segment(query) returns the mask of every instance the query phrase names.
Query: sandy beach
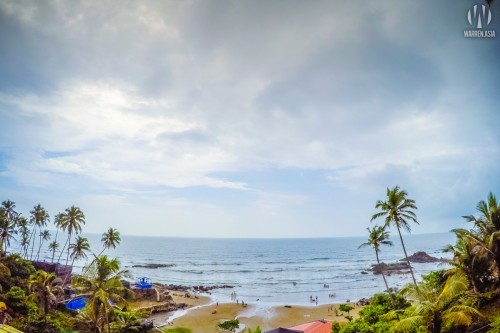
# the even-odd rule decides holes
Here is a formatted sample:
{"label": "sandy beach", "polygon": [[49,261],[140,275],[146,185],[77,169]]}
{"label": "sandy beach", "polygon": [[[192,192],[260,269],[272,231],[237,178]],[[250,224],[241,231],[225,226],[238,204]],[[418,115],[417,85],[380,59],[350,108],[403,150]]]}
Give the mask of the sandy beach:
{"label": "sandy beach", "polygon": [[[241,304],[231,303],[213,303],[209,297],[205,296],[200,296],[187,298],[180,294],[173,293],[174,301],[189,304],[190,308],[181,312],[175,313],[176,318],[169,319],[170,323],[167,327],[182,327],[191,329],[193,333],[216,333],[220,332],[217,327],[218,324],[226,320],[237,319],[248,328],[255,329],[258,325],[264,330],[280,327],[290,327],[316,320],[324,319],[333,321],[344,322],[348,321],[342,315],[336,316],[334,308],[339,305],[299,306],[272,306],[261,303],[248,304],[245,308]],[[157,314],[152,317],[156,324],[163,322],[173,314]],[[349,314],[356,317],[361,307],[356,307]]]}

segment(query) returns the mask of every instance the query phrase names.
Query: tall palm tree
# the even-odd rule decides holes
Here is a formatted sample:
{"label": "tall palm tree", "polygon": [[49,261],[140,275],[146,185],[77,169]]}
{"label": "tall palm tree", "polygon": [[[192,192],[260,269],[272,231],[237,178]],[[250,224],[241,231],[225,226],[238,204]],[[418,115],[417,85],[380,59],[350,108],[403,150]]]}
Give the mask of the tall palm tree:
{"label": "tall palm tree", "polygon": [[[87,258],[87,256],[86,252],[90,252],[90,245],[87,238],[79,236],[77,236],[75,240],[75,243],[71,244],[70,244],[69,248],[71,252],[70,254],[71,260],[72,258],[71,267],[73,268],[75,260],[84,259],[82,258]],[[67,276],[66,276],[65,281],[63,282],[63,286],[65,284]]]}
{"label": "tall palm tree", "polygon": [[441,290],[437,291],[425,284],[420,284],[418,288],[412,284],[402,291],[410,299],[414,300],[414,304],[405,311],[406,317],[398,322],[394,328],[396,332],[410,332],[417,328],[422,326],[426,327],[429,332],[436,333],[440,333],[443,326],[444,327],[456,328],[462,326],[469,326],[473,323],[473,319],[482,315],[471,305],[472,301],[467,298],[465,294],[468,289],[466,276],[462,273],[458,273],[450,276]]}
{"label": "tall palm tree", "polygon": [[38,270],[37,272],[30,276],[29,281],[29,288],[32,293],[32,296],[39,305],[39,310],[44,319],[45,319],[50,310],[50,306],[55,305],[56,299],[56,295],[64,290],[57,284],[56,277],[54,273],[48,273],[42,270]]}
{"label": "tall palm tree", "polygon": [[26,259],[28,249],[30,242],[30,237],[31,233],[29,229],[29,223],[28,219],[23,216],[19,216],[17,222],[18,227],[21,235],[20,243],[21,247],[20,252],[21,256]]}
{"label": "tall palm tree", "polygon": [[68,237],[61,253],[58,260],[58,262],[66,246],[68,246],[67,251],[66,265],[68,265],[70,251],[69,246],[71,239],[73,234],[77,234],[81,232],[82,228],[82,224],[85,224],[85,217],[83,213],[80,208],[75,206],[70,206],[72,207],[66,209],[64,214],[60,216],[61,220],[60,219],[61,227],[68,233]]}
{"label": "tall palm tree", "polygon": [[35,260],[38,260],[39,258],[39,256],[43,242],[46,241],[50,240],[51,235],[49,230],[44,230],[40,232],[40,239],[38,251]]}
{"label": "tall palm tree", "polygon": [[456,233],[457,239],[456,245],[448,245],[443,248],[443,252],[449,253],[453,253],[453,259],[449,263],[452,267],[448,272],[448,274],[464,273],[471,286],[472,290],[476,293],[478,290],[476,284],[476,280],[475,267],[476,257],[472,254],[474,251],[473,249],[474,245],[467,237],[463,237],[459,232]]}
{"label": "tall palm tree", "polygon": [[418,224],[416,214],[412,211],[417,209],[414,200],[407,198],[407,192],[403,190],[400,190],[399,186],[396,186],[392,189],[387,188],[387,196],[386,201],[377,200],[375,208],[381,210],[372,216],[371,221],[372,221],[380,217],[385,217],[385,228],[392,224],[397,227],[398,232],[405,256],[406,261],[409,267],[412,278],[415,286],[417,286],[416,280],[410,263],[401,233],[401,228],[405,229],[406,231],[411,232],[411,228],[408,221],[412,221]]}
{"label": "tall palm tree", "polygon": [[[37,204],[30,212],[31,216],[30,220],[34,227],[34,230],[32,234],[33,242],[31,250],[30,259],[32,259],[35,245],[35,237],[37,228],[41,229],[42,227],[46,226],[49,220],[49,216],[46,210],[39,204]],[[39,236],[39,242],[41,242],[41,233]]]}
{"label": "tall palm tree", "polygon": [[2,257],[6,254],[8,246],[10,246],[10,240],[15,236],[13,236],[16,232],[15,226],[14,222],[13,222],[5,216],[0,214],[0,257]]}
{"label": "tall palm tree", "polygon": [[86,252],[90,252],[90,246],[87,238],[79,236],[76,237],[75,243],[71,244],[70,245],[69,249],[70,247],[71,252],[70,256],[72,260],[72,265],[70,266],[73,266],[75,260],[84,259],[82,258],[87,258],[87,256]]}
{"label": "tall palm tree", "polygon": [[127,303],[119,294],[124,288],[120,280],[129,272],[120,270],[119,261],[116,259],[109,259],[105,254],[94,259],[89,265],[85,271],[86,275],[77,275],[72,278],[72,285],[79,294],[85,295],[88,299],[85,310],[85,312],[88,316],[92,330],[97,333],[104,332],[107,324],[109,330],[109,317],[113,314],[111,302],[118,303],[121,307]]}
{"label": "tall palm tree", "polygon": [[1,216],[2,215],[3,215],[12,222],[16,221],[19,215],[15,210],[15,203],[9,200],[6,200],[2,202],[0,209]]}
{"label": "tall palm tree", "polygon": [[[379,254],[381,245],[386,245],[391,246],[394,244],[389,239],[389,233],[381,226],[375,225],[372,229],[368,228],[369,236],[368,241],[360,245],[358,248],[369,246],[373,247],[375,251],[376,256],[377,264],[380,265]],[[382,276],[388,292],[390,290],[383,271],[382,272]]]}
{"label": "tall palm tree", "polygon": [[17,219],[19,215],[15,210],[15,203],[9,200],[2,201],[0,208],[0,257],[4,255],[7,251],[7,247],[10,246],[10,241],[13,237],[13,234],[17,233],[16,229]]}
{"label": "tall palm tree", "polygon": [[57,251],[59,247],[59,243],[55,240],[49,244],[49,250],[53,251],[52,252],[52,257],[51,261],[53,264],[54,260],[55,252]]}
{"label": "tall palm tree", "polygon": [[479,213],[478,217],[473,215],[463,216],[467,222],[471,222],[475,225],[472,230],[460,229],[451,230],[459,236],[467,239],[468,242],[472,244],[470,254],[475,260],[489,261],[490,270],[489,275],[495,279],[495,288],[500,286],[500,207],[495,196],[490,191],[487,201],[480,201],[476,208]]}
{"label": "tall palm tree", "polygon": [[112,248],[114,249],[120,243],[121,239],[120,234],[118,230],[111,227],[106,231],[106,232],[102,234],[101,242],[103,243],[103,248],[99,255],[103,253],[106,249]]}

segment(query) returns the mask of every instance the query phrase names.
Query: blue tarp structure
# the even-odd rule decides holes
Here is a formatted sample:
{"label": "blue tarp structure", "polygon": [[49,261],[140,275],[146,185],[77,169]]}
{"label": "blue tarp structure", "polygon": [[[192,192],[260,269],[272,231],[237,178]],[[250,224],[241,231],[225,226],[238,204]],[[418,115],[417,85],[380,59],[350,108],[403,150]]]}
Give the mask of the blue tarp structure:
{"label": "blue tarp structure", "polygon": [[136,286],[141,289],[148,289],[152,288],[152,282],[150,278],[145,277],[141,277],[136,279]]}
{"label": "blue tarp structure", "polygon": [[70,301],[66,304],[66,308],[70,309],[71,310],[78,310],[84,308],[86,304],[87,298],[83,297],[79,297]]}

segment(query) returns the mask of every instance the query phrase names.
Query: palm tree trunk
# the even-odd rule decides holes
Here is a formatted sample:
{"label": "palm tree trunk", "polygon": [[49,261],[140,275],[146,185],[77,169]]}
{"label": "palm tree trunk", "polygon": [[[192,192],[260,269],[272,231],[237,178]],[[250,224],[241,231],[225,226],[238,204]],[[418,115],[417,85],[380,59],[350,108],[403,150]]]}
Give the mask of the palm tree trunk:
{"label": "palm tree trunk", "polygon": [[33,237],[33,242],[30,255],[30,260],[32,259],[34,247],[35,246],[36,232],[37,229],[36,224],[32,235]]}
{"label": "palm tree trunk", "polygon": [[[71,244],[69,243],[67,250],[66,266],[68,265],[69,257],[70,247],[69,245]],[[71,234],[69,234],[68,241],[70,242],[71,236]]]}
{"label": "palm tree trunk", "polygon": [[64,252],[65,249],[68,244],[69,240],[69,236],[68,239],[66,241],[64,247],[63,245],[63,249],[62,249],[60,254],[58,258],[58,264],[60,261],[61,257]]}
{"label": "palm tree trunk", "polygon": [[[52,263],[54,262],[55,252],[56,248],[54,246],[53,251],[51,262]],[[57,243],[57,239],[59,227],[58,229],[57,227],[56,232],[56,233],[54,241],[55,242]]]}
{"label": "palm tree trunk", "polygon": [[[383,270],[381,270],[381,272],[384,282],[386,286],[386,289],[389,294],[391,294],[390,290],[389,289],[387,281],[384,274]],[[379,258],[378,253],[379,252],[375,251],[376,253],[376,257],[378,265],[380,265],[380,261]]]}
{"label": "palm tree trunk", "polygon": [[417,285],[415,277],[409,260],[403,240],[398,223],[396,223],[397,228],[400,239],[403,249],[405,256],[406,261],[409,267],[412,278],[415,286],[417,287]]}
{"label": "palm tree trunk", "polygon": [[39,256],[43,242],[42,240],[42,236],[40,236],[40,239],[38,251],[36,257],[36,259],[34,260],[38,261],[39,257]]}

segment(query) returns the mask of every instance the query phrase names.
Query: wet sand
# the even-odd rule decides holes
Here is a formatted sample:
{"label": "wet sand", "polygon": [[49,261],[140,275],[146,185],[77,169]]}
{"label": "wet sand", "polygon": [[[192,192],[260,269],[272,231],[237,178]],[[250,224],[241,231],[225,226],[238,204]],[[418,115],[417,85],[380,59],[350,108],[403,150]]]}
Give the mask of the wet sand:
{"label": "wet sand", "polygon": [[[343,315],[336,316],[334,309],[330,310],[331,305],[307,306],[293,306],[289,307],[281,306],[269,306],[264,303],[249,304],[245,308],[241,304],[231,303],[227,303],[217,304],[211,303],[208,297],[199,296],[199,299],[190,299],[192,308],[185,311],[176,313],[179,317],[169,319],[170,324],[164,327],[183,327],[191,329],[193,333],[220,333],[217,327],[218,324],[226,320],[238,319],[244,327],[254,329],[259,325],[263,331],[279,327],[290,327],[316,320],[324,319],[332,321],[347,322]],[[156,325],[170,317],[166,314],[152,316]],[[179,296],[174,296],[174,301],[187,303],[186,298]],[[349,313],[356,318],[361,307],[357,307]],[[338,308],[338,304],[333,306]]]}

